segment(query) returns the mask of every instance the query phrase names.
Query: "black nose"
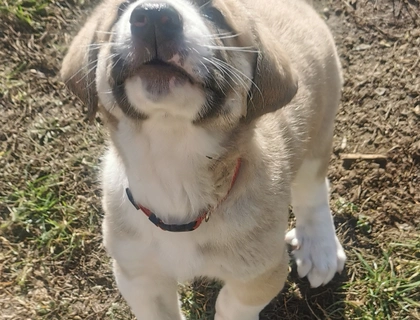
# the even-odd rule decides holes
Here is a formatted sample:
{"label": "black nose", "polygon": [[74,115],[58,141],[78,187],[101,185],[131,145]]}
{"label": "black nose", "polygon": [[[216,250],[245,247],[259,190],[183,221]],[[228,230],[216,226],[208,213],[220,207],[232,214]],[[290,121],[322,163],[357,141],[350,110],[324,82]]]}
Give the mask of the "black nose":
{"label": "black nose", "polygon": [[132,12],[130,18],[131,30],[134,35],[150,36],[156,32],[162,33],[166,35],[170,35],[181,31],[183,27],[183,22],[181,16],[173,7],[166,3],[157,2],[149,3],[146,2],[137,6]]}

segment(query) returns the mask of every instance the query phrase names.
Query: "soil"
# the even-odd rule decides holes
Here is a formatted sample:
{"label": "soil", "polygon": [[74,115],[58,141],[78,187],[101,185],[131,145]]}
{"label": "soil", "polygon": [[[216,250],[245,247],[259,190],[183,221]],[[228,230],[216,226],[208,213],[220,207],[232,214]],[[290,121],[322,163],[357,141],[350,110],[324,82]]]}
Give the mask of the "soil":
{"label": "soil", "polygon": [[[0,319],[121,319],[128,312],[115,287],[108,262],[100,241],[100,227],[101,215],[97,163],[104,146],[105,135],[98,118],[92,125],[85,122],[83,106],[64,88],[57,75],[67,46],[92,6],[90,1],[56,0],[30,24],[19,22],[13,15],[2,13],[0,24],[0,72],[2,79],[0,90],[1,129],[0,134],[0,194],[6,201],[0,204],[0,310]],[[350,283],[360,275],[360,263],[351,252],[356,249],[373,256],[380,255],[387,243],[414,238],[420,229],[420,7],[419,0],[390,1],[346,0],[318,0],[314,4],[333,32],[343,67],[345,82],[341,107],[337,119],[333,153],[329,174],[336,225],[349,257],[346,270],[327,286],[311,290],[306,280],[297,278],[294,266],[285,290],[264,311],[262,319],[345,319],[346,301],[359,301],[358,292],[348,291],[343,283]],[[66,249],[67,242],[48,242],[49,253],[32,239],[41,232],[22,224],[8,229],[11,214],[21,192],[52,172],[56,177],[49,190],[69,203],[77,214],[71,222],[75,242],[79,244],[70,254]],[[199,283],[194,286],[199,295],[205,291]],[[373,159],[366,159],[365,154],[374,155]],[[60,216],[62,208],[53,213]],[[58,252],[66,253],[57,257]]]}

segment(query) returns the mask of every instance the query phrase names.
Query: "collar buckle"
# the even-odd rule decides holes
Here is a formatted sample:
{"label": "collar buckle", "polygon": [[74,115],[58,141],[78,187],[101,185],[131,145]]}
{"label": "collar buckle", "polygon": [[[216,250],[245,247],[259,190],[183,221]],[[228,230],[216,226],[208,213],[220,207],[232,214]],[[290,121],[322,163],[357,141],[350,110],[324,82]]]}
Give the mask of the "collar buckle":
{"label": "collar buckle", "polygon": [[211,213],[210,209],[209,211],[207,211],[205,215],[205,220],[204,218],[205,222],[208,222],[210,218],[211,214]]}

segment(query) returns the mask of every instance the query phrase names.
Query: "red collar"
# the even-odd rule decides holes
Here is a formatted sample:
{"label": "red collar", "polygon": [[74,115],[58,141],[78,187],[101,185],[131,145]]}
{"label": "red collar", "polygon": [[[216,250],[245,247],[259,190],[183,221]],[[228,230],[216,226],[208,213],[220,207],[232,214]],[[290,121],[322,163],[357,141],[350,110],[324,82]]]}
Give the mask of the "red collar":
{"label": "red collar", "polygon": [[145,207],[141,205],[136,203],[129,188],[126,188],[126,192],[129,200],[137,210],[141,210],[149,219],[152,223],[164,231],[179,232],[193,231],[199,227],[203,221],[208,221],[212,212],[224,201],[226,200],[232,189],[237,178],[241,165],[241,158],[238,158],[235,169],[232,179],[230,187],[226,195],[219,202],[215,207],[208,210],[199,215],[199,216],[196,220],[186,224],[176,225],[172,225],[166,224],[159,218],[152,211]]}

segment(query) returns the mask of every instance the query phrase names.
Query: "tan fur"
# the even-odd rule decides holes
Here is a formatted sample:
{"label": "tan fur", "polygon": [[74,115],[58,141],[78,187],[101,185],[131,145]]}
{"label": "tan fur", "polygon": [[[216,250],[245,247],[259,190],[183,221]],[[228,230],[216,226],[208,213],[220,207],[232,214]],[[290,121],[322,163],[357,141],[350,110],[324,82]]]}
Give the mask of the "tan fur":
{"label": "tan fur", "polygon": [[[317,163],[313,184],[322,184],[326,175],[331,149],[335,114],[339,103],[342,80],[339,61],[330,32],[312,8],[303,0],[214,0],[213,4],[223,13],[227,22],[239,35],[235,38],[219,41],[218,45],[256,48],[258,53],[224,51],[223,58],[231,65],[237,67],[248,64],[253,67],[253,83],[249,83],[249,92],[243,88],[228,87],[226,95],[240,104],[240,116],[229,113],[192,122],[194,126],[216,138],[224,152],[193,168],[203,183],[202,198],[214,209],[210,220],[194,232],[174,236],[157,233],[144,217],[133,213],[131,205],[125,203],[120,189],[114,190],[115,181],[108,177],[103,177],[105,219],[104,226],[105,245],[120,267],[115,272],[120,288],[127,286],[138,277],[136,269],[124,272],[128,258],[122,255],[124,244],[150,242],[156,238],[162,248],[179,240],[179,247],[194,245],[203,264],[198,271],[192,271],[190,275],[216,277],[227,282],[221,293],[239,306],[235,309],[218,302],[216,320],[239,320],[241,310],[249,306],[249,314],[268,303],[282,288],[286,277],[287,259],[284,239],[292,190],[302,190],[302,181],[293,181],[304,163]],[[110,51],[109,35],[117,18],[117,7],[123,1],[107,0],[100,5],[74,40],[63,63],[61,74],[68,87],[89,107],[89,117],[93,117],[98,107],[98,91],[93,83],[104,76],[110,84],[113,80],[110,75],[111,61],[103,69],[96,70],[95,59],[102,57],[97,53]],[[108,120],[111,136],[111,146],[107,156],[110,160],[104,172],[112,172],[113,168],[130,168],[130,156],[124,153],[124,143],[118,135],[122,125],[129,127],[135,135],[140,135],[148,118],[132,117],[123,114],[114,101],[115,109],[101,106],[100,110]],[[242,166],[234,187],[226,200],[219,203],[229,189],[237,158],[242,158]],[[158,276],[169,272],[152,258],[149,266],[141,272]],[[158,301],[167,314],[178,314],[164,303],[165,299],[158,295]],[[137,306],[125,295],[137,316],[142,313],[141,308]],[[195,212],[192,205],[186,217],[192,217]],[[252,316],[240,320],[256,319]],[[295,197],[295,204],[301,200]]]}
{"label": "tan fur", "polygon": [[229,288],[235,292],[235,296],[245,305],[256,306],[263,304],[270,300],[279,292],[279,288],[282,288],[288,275],[288,271],[289,261],[287,253],[285,252],[283,260],[276,266],[248,282],[242,282],[234,281],[230,282]]}
{"label": "tan fur", "polygon": [[95,83],[96,73],[96,62],[101,45],[107,42],[109,38],[107,31],[109,31],[116,19],[116,11],[108,8],[117,6],[122,1],[114,0],[107,0],[96,8],[94,12],[74,39],[64,59],[60,73],[62,78],[70,89],[88,108],[88,117],[91,121],[98,110],[98,100],[97,91]]}

